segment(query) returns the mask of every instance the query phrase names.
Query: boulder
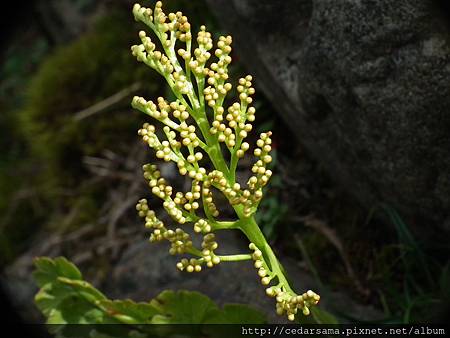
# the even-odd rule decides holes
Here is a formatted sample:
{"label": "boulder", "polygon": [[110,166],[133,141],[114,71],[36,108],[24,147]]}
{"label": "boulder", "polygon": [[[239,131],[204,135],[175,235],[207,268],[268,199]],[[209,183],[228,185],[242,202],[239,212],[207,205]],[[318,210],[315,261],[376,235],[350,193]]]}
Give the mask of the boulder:
{"label": "boulder", "polygon": [[[208,296],[220,306],[229,303],[247,304],[267,315],[268,323],[288,323],[286,316],[277,316],[275,310],[275,300],[267,296],[252,261],[230,262],[223,262],[211,269],[206,268],[199,273],[180,272],[175,265],[182,257],[169,255],[167,243],[150,243],[139,235],[123,252],[118,260],[107,273],[100,272],[99,255],[78,265],[85,279],[112,299],[131,299],[135,301],[148,301],[164,290],[187,290],[200,292]],[[44,319],[33,302],[34,296],[38,290],[36,283],[32,277],[33,265],[33,257],[42,255],[40,242],[35,242],[28,251],[18,257],[16,261],[0,272],[0,300],[4,292],[8,303],[10,302],[14,311],[27,323],[42,323]],[[292,285],[298,293],[311,289],[322,295],[321,309],[335,312],[344,308],[347,315],[360,320],[380,320],[384,315],[372,305],[360,304],[350,289],[335,290],[321,289],[313,276],[302,262],[285,256],[274,247],[278,254],[280,260],[288,272]],[[217,233],[219,247],[217,254],[231,254],[248,252],[248,242],[239,231],[225,231]],[[52,252],[46,252],[51,257],[60,256]],[[78,252],[68,257],[76,258],[82,252]]]}
{"label": "boulder", "polygon": [[450,233],[450,8],[446,1],[400,0],[366,0],[301,0],[281,1],[259,0],[209,0],[210,5],[227,32],[233,35],[237,54],[254,76],[256,85],[262,89],[280,115],[313,157],[321,161],[331,176],[368,208],[384,203],[396,209],[408,224],[421,226],[434,224],[439,233]]}
{"label": "boulder", "polygon": [[[230,262],[223,262],[211,269],[206,268],[199,273],[180,272],[176,267],[176,262],[180,260],[180,256],[169,256],[166,243],[150,244],[143,241],[132,245],[125,251],[108,278],[102,290],[111,298],[128,298],[138,301],[145,301],[151,299],[164,290],[187,290],[200,292],[208,296],[220,306],[229,303],[247,304],[265,313],[269,323],[288,323],[287,318],[283,316],[277,316],[275,310],[275,300],[267,296],[254,267],[252,261]],[[288,273],[294,290],[301,293],[311,288],[322,295],[321,303],[321,309],[335,312],[344,308],[347,315],[360,320],[378,320],[384,316],[373,306],[358,303],[354,296],[348,290],[332,291],[318,287],[318,283],[299,261],[285,256],[278,251],[279,258]],[[239,232],[225,231],[217,233],[219,248],[217,252],[221,254],[228,254],[246,252],[248,243]]]}

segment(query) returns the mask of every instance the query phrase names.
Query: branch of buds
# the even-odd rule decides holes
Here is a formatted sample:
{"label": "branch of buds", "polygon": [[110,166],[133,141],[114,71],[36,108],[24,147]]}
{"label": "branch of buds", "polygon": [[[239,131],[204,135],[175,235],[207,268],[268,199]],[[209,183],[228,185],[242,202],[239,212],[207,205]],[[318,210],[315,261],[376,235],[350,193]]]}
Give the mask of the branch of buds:
{"label": "branch of buds", "polygon": [[[170,242],[170,254],[188,255],[177,263],[177,268],[189,272],[200,272],[203,266],[212,267],[223,261],[236,261],[252,259],[268,295],[276,298],[278,314],[287,314],[288,320],[294,320],[298,310],[308,316],[310,307],[317,304],[320,297],[311,290],[298,296],[291,288],[281,265],[257,224],[254,217],[263,196],[263,190],[273,173],[268,167],[272,160],[271,132],[261,133],[253,151],[256,161],[252,167],[252,175],[244,187],[237,182],[236,173],[238,162],[251,147],[245,140],[252,129],[256,111],[252,105],[252,96],[255,92],[250,74],[240,79],[237,86],[238,100],[225,108],[225,98],[232,88],[232,84],[228,82],[228,67],[231,62],[231,36],[219,36],[215,50],[211,34],[202,25],[196,39],[197,47],[193,46],[193,35],[187,17],[180,12],[164,14],[162,4],[159,0],[153,10],[136,4],[133,8],[134,17],[148,26],[157,38],[154,42],[144,31],[138,32],[142,44],[131,46],[131,52],[137,59],[155,70],[165,78],[176,99],[170,102],[160,96],[155,102],[139,97],[133,97],[132,106],[163,124],[162,130],[146,122],[138,133],[149,147],[154,149],[157,158],[176,163],[180,175],[189,177],[191,181],[191,190],[186,192],[175,192],[154,164],[143,165],[144,173],[153,194],[162,200],[164,208],[173,221],[181,225],[191,225],[195,233],[204,236],[200,248],[194,245],[190,234],[181,228],[169,229],[155,214],[145,199],[140,200],[136,207],[146,226],[153,231],[150,238],[151,242],[166,240]],[[240,229],[250,241],[250,253],[223,256],[216,253],[218,246],[213,232],[224,229]],[[214,195],[219,192],[224,195],[236,214],[236,218],[231,221],[220,220],[220,212],[214,201]],[[213,53],[215,61],[210,61]]]}

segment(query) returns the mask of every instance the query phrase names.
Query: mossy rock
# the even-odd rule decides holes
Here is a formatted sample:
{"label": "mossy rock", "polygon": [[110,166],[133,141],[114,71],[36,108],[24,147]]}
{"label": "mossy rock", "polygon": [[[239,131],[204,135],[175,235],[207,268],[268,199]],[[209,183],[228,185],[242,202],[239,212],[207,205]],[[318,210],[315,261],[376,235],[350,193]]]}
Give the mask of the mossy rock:
{"label": "mossy rock", "polygon": [[[85,156],[101,156],[105,149],[126,157],[131,144],[138,140],[136,132],[145,119],[144,115],[131,109],[130,104],[132,95],[142,95],[154,97],[161,95],[165,89],[165,83],[149,69],[136,61],[130,52],[130,46],[138,41],[137,33],[140,28],[127,11],[114,10],[108,15],[98,19],[89,30],[74,41],[58,48],[47,57],[29,83],[25,104],[22,110],[17,113],[22,134],[29,147],[29,162],[35,177],[24,178],[25,181],[34,181],[34,187],[48,212],[40,223],[57,231],[69,231],[81,226],[95,221],[98,217],[98,211],[106,200],[112,181],[92,183],[92,175],[82,161]],[[136,83],[141,83],[140,89],[121,101],[98,113],[80,120],[74,119],[75,114],[113,95]]]}
{"label": "mossy rock", "polygon": [[20,114],[24,134],[29,142],[33,154],[43,160],[47,180],[67,186],[78,185],[80,180],[86,175],[82,162],[82,157],[99,155],[104,149],[123,150],[125,145],[136,138],[135,133],[143,118],[137,113],[133,113],[129,108],[129,100],[125,100],[111,108],[93,116],[80,120],[73,119],[76,113],[104,99],[137,82],[142,83],[145,92],[151,91],[153,95],[159,94],[164,85],[151,71],[136,62],[129,52],[129,46],[135,42],[137,27],[133,30],[133,21],[127,13],[115,12],[99,20],[93,28],[74,42],[59,48],[46,59],[29,85],[26,106]]}
{"label": "mossy rock", "polygon": [[[0,119],[5,126],[2,130],[6,137],[1,143],[8,152],[0,157],[0,176],[2,196],[0,200],[0,213],[6,214],[10,208],[10,201],[20,189],[32,188],[37,198],[21,200],[21,207],[15,210],[1,226],[1,249],[2,262],[10,260],[28,245],[28,241],[41,225],[60,231],[69,231],[85,224],[95,222],[100,208],[105,202],[112,185],[110,180],[91,184],[92,175],[88,173],[83,163],[83,156],[102,156],[103,151],[107,149],[124,156],[129,152],[130,144],[138,140],[136,132],[140,125],[146,118],[142,113],[131,110],[130,103],[132,95],[140,95],[153,99],[165,93],[166,87],[163,79],[152,70],[135,59],[130,52],[130,46],[139,42],[138,31],[147,28],[134,20],[130,7],[114,2],[105,15],[97,19],[90,28],[77,39],[55,49],[45,59],[31,79],[17,71],[12,74],[28,85],[24,101],[23,90],[8,94],[12,103],[7,107],[1,103],[5,114]],[[101,101],[137,82],[142,84],[141,89],[119,103],[99,113],[80,120],[73,119],[76,113]],[[196,27],[205,22],[211,29],[213,18],[206,13],[203,1],[170,1],[166,6],[172,10],[184,10]],[[28,47],[26,57],[29,63],[35,53],[32,45]],[[38,50],[42,53],[41,43]]]}

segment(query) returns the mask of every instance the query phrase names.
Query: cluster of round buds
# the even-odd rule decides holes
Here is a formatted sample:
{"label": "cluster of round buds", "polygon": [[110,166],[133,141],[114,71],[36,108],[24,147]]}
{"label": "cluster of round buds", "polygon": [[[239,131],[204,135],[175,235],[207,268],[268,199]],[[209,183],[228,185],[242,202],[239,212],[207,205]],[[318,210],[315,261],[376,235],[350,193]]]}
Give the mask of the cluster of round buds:
{"label": "cluster of round buds", "polygon": [[245,153],[249,148],[250,147],[248,143],[246,142],[242,142],[240,147],[241,148],[236,151],[236,155],[238,158],[242,158],[245,154]]}
{"label": "cluster of round buds", "polygon": [[166,16],[162,10],[162,3],[161,1],[157,1],[155,5],[154,16],[154,22],[157,23],[161,24],[165,23],[166,19]]}
{"label": "cluster of round buds", "polygon": [[171,148],[170,143],[170,142],[166,140],[162,142],[158,148],[154,147],[152,148],[157,149],[157,150],[155,154],[157,158],[162,159],[167,162],[171,161],[172,160],[173,152]]}
{"label": "cluster of round buds", "polygon": [[246,201],[250,195],[250,191],[246,190],[242,191],[239,183],[234,183],[231,187],[223,174],[224,173],[218,170],[214,170],[208,174],[209,180],[204,182],[204,194],[211,198],[211,200],[206,201],[208,202],[210,201],[212,202],[212,197],[210,193],[210,189],[211,185],[215,186],[218,189],[224,194],[227,198],[231,205],[235,205]]}
{"label": "cluster of round buds", "polygon": [[[144,62],[161,73],[167,75],[171,74],[174,70],[174,66],[168,56],[163,53],[159,51],[155,50],[156,46],[148,36],[147,38],[145,31],[140,31],[139,36],[147,54]],[[162,34],[165,35],[165,33]]]}
{"label": "cluster of round buds", "polygon": [[271,279],[270,273],[269,269],[264,261],[262,252],[257,247],[254,243],[249,243],[249,247],[253,252],[252,257],[254,261],[254,267],[258,270],[258,274],[261,279],[261,283],[264,285],[268,285],[270,283]]}
{"label": "cluster of round buds", "polygon": [[202,219],[199,219],[194,225],[194,231],[198,233],[207,233],[211,232],[212,229],[210,224],[206,220]]}
{"label": "cluster of round buds", "polygon": [[202,244],[202,255],[205,262],[208,267],[212,267],[220,263],[220,258],[214,254],[214,250],[218,248],[218,244],[215,240],[215,236],[213,233],[209,233],[204,236]]}
{"label": "cluster of round buds", "polygon": [[156,216],[154,211],[149,208],[148,203],[146,199],[142,199],[140,200],[139,200],[136,206],[136,210],[138,211],[138,215],[143,218],[145,218],[145,227],[148,228],[163,228],[164,225],[162,221],[159,220]]}
{"label": "cluster of round buds", "polygon": [[142,128],[138,130],[138,134],[142,137],[144,142],[148,143],[150,147],[155,148],[153,147],[158,147],[161,145],[160,144],[159,140],[155,134],[155,132],[156,128],[152,125],[148,123],[144,123]]}
{"label": "cluster of round buds", "polygon": [[[158,97],[157,100],[157,104],[160,111],[161,117],[168,117],[169,113],[171,110],[170,103],[167,101],[162,97]],[[155,117],[158,118],[158,117],[159,116]]]}
{"label": "cluster of round buds", "polygon": [[[204,67],[206,63],[211,56],[210,50],[212,49],[213,45],[213,41],[211,37],[211,33],[206,31],[206,26],[201,26],[197,36],[198,47],[194,49],[194,58],[189,51],[182,48],[178,49],[177,52],[185,62],[188,68],[193,71],[194,74],[198,76],[204,76],[208,74],[208,69]],[[176,37],[183,41],[189,41],[192,39],[191,32],[187,31],[186,33],[181,32],[179,35],[176,31]],[[186,22],[181,25],[186,26]],[[185,39],[183,34],[185,34]]]}
{"label": "cluster of round buds", "polygon": [[170,121],[169,116],[170,106],[163,98],[159,97],[157,101],[158,105],[151,101],[152,100],[148,101],[142,97],[134,96],[132,102],[132,107],[140,110],[146,114],[164,123]]}
{"label": "cluster of round buds", "polygon": [[[133,12],[134,18],[137,21],[141,21],[147,25],[148,26],[153,27],[153,12],[150,8],[142,7],[142,6],[138,4],[134,4],[133,8]],[[137,47],[142,47],[145,51],[144,45],[141,45]],[[139,62],[144,60],[139,60],[139,56],[138,58]],[[158,1],[157,5],[161,2],[159,1]],[[133,46],[132,49],[137,46]],[[133,53],[134,55],[134,50]]]}
{"label": "cluster of round buds", "polygon": [[150,241],[154,242],[155,241],[160,241],[164,239],[164,236],[167,230],[164,226],[163,222],[158,219],[155,215],[154,211],[149,209],[148,204],[146,199],[141,199],[136,206],[137,211],[138,209],[139,216],[145,218],[145,228],[154,228],[153,232],[150,237]]}
{"label": "cluster of round buds", "polygon": [[139,35],[141,38],[142,44],[138,45],[133,45],[131,48],[132,55],[135,56],[138,61],[143,62],[160,73],[164,75],[168,75],[173,72],[174,68],[170,60],[166,55],[159,51],[155,50],[155,45],[148,36],[147,38],[145,31],[140,31]]}
{"label": "cluster of round buds", "polygon": [[149,186],[152,190],[153,194],[162,199],[166,199],[172,195],[173,189],[170,185],[167,184],[165,179],[161,177],[161,174],[159,170],[157,170],[156,166],[151,164],[145,164],[143,167],[144,172],[144,176],[148,181]]}
{"label": "cluster of round buds", "polygon": [[[135,4],[133,8],[133,13],[136,20],[139,20],[151,27],[155,27],[159,31],[164,34],[163,39],[164,41],[168,40],[168,36],[165,33],[169,31],[175,32],[175,37],[181,41],[185,42],[191,40],[192,38],[190,31],[190,25],[186,16],[183,15],[182,12],[170,13],[167,15],[163,12],[162,5],[162,1],[156,2],[154,12],[149,8],[142,7],[138,4]],[[170,43],[165,46],[169,47]],[[166,22],[168,18],[170,22]]]}
{"label": "cluster of round buds", "polygon": [[178,191],[174,199],[174,202],[178,205],[182,206],[185,210],[190,211],[194,211],[198,209],[200,205],[197,201],[201,198],[201,187],[198,181],[194,180],[192,183],[192,187],[191,191],[185,193],[179,192]]}
{"label": "cluster of round buds", "polygon": [[167,15],[163,12],[162,7],[162,3],[163,2],[160,1],[156,2],[153,17],[154,15],[154,21],[153,19],[155,29],[161,33],[162,35],[161,39],[164,44],[165,42],[165,46],[168,47],[170,46],[170,40],[168,40],[168,36],[167,32],[172,28],[173,30],[174,26],[173,24],[171,27],[170,23],[167,23]]}
{"label": "cluster of round buds", "polygon": [[[131,51],[133,56],[136,57],[137,61],[142,62],[147,61],[147,54],[146,54],[144,45],[140,44],[142,45],[135,45],[131,46]],[[155,68],[157,66],[155,65],[149,65],[153,68]]]}
{"label": "cluster of round buds", "polygon": [[[228,123],[229,127],[234,129],[239,128],[240,132],[239,137],[244,138],[246,137],[248,132],[252,131],[252,125],[249,123],[245,123],[246,119],[248,119],[248,112],[244,112],[242,105],[236,102],[228,108],[228,114],[226,115],[226,119]],[[253,112],[253,109],[250,110]]]}
{"label": "cluster of round buds", "polygon": [[141,21],[150,26],[153,25],[153,13],[152,9],[143,7],[139,4],[135,3],[132,10],[135,20],[137,21]]}
{"label": "cluster of round buds", "polygon": [[175,131],[171,130],[170,127],[164,125],[163,130],[166,135],[168,144],[172,149],[174,153],[179,152],[179,150],[181,147],[181,142],[180,142],[176,139],[177,135],[176,135]]}
{"label": "cluster of round buds", "polygon": [[219,142],[223,142],[228,146],[226,147],[232,148],[235,146],[236,142],[236,136],[232,129],[226,126],[225,123],[219,122],[220,117],[216,116],[216,120],[212,122],[212,127],[210,130],[211,134],[217,134],[217,139]]}
{"label": "cluster of round buds", "polygon": [[144,172],[144,176],[149,182],[153,194],[164,200],[163,206],[172,218],[180,224],[183,224],[187,221],[183,214],[182,208],[188,211],[194,211],[198,209],[200,205],[197,201],[201,198],[201,187],[198,181],[194,180],[192,183],[192,190],[184,194],[181,192],[177,192],[174,199],[172,201],[171,197],[173,193],[173,188],[167,184],[165,179],[161,177],[160,171],[158,171],[155,165],[147,164],[143,166]]}
{"label": "cluster of round buds", "polygon": [[229,201],[231,205],[234,205],[242,203],[246,200],[246,196],[251,194],[248,190],[246,190],[242,191],[239,183],[234,183],[232,187],[227,187],[223,192]]}
{"label": "cluster of round buds", "polygon": [[192,164],[197,164],[203,158],[203,154],[200,152],[196,152],[195,154],[191,154],[187,156],[187,162],[191,163]]}
{"label": "cluster of round buds", "polygon": [[223,172],[219,170],[214,170],[207,174],[209,179],[206,183],[205,181],[205,185],[208,189],[212,184],[214,186],[221,191],[225,191],[228,187],[229,189],[229,184]]}
{"label": "cluster of round buds", "polygon": [[189,125],[185,122],[183,121],[180,125],[180,136],[182,139],[182,144],[186,146],[192,145],[194,147],[198,147],[199,143],[198,137],[196,133],[196,129],[194,125]]}
{"label": "cluster of round buds", "polygon": [[272,158],[269,154],[272,148],[271,145],[272,141],[270,137],[272,134],[270,131],[266,133],[261,133],[260,137],[256,143],[258,147],[254,151],[254,155],[259,158],[257,162],[252,166],[252,172],[257,176],[252,176],[249,180],[248,184],[251,189],[254,190],[264,187],[268,182],[272,174],[271,170],[266,169],[267,165],[272,162]]}
{"label": "cluster of round buds", "polygon": [[177,254],[181,254],[185,253],[187,249],[192,248],[192,241],[190,238],[189,234],[179,228],[178,227],[175,231],[171,230],[169,230],[165,231],[164,235],[163,235],[165,239],[171,242],[171,248],[169,249],[169,253],[173,255]]}
{"label": "cluster of round buds", "polygon": [[277,314],[281,315],[286,314],[289,321],[293,321],[299,309],[305,315],[309,315],[311,307],[318,304],[320,296],[311,290],[309,290],[301,295],[297,295],[290,292],[283,291],[280,287],[271,287],[266,290],[267,295],[271,296],[276,298],[276,310]]}
{"label": "cluster of round buds", "polygon": [[205,180],[202,186],[203,203],[204,207],[211,215],[215,217],[219,216],[219,212],[214,202],[213,201],[213,196],[211,188],[211,181],[212,180],[209,179]]}
{"label": "cluster of round buds", "polygon": [[178,55],[186,62],[189,64],[192,58],[192,56],[190,52],[182,48],[179,48],[177,51]]}
{"label": "cluster of round buds", "polygon": [[[197,181],[203,181],[205,177],[206,173],[206,169],[201,167],[197,169],[196,169],[186,160],[181,159],[177,161],[177,163],[178,169],[180,174],[184,176],[184,175],[188,175],[191,178]],[[196,158],[195,155],[190,155],[194,157],[195,161],[191,162],[196,163],[200,157],[199,154]],[[200,154],[202,153],[197,153]]]}
{"label": "cluster of round buds", "polygon": [[200,272],[202,268],[201,269],[201,265],[203,261],[198,259],[193,258],[189,259],[184,258],[179,262],[176,264],[177,268],[181,271],[185,270],[188,272]]}
{"label": "cluster of round buds", "polygon": [[194,74],[198,76],[204,76],[207,71],[204,67],[205,63],[201,63],[191,57],[190,53],[187,52],[181,49],[179,52],[180,56],[187,61],[188,60],[190,60],[187,64]]}
{"label": "cluster of round buds", "polygon": [[172,110],[172,112],[173,116],[182,122],[188,119],[190,115],[187,111],[187,107],[178,101],[174,101],[169,104],[169,105]]}
{"label": "cluster of round buds", "polygon": [[187,220],[186,219],[183,215],[183,211],[176,205],[174,201],[170,200],[163,202],[163,206],[166,211],[171,217],[173,220],[180,224],[184,224]]}
{"label": "cluster of round buds", "polygon": [[169,13],[168,18],[170,22],[169,24],[168,22],[168,29],[175,32],[175,37],[181,41],[183,42],[190,41],[192,38],[191,30],[190,29],[191,27],[187,17],[183,15],[183,13],[179,11],[175,13]]}
{"label": "cluster of round buds", "polygon": [[192,90],[192,84],[187,80],[186,76],[178,72],[174,72],[173,71],[172,76],[174,83],[174,89],[178,90],[179,92],[183,94],[187,94],[191,92]]}
{"label": "cluster of round buds", "polygon": [[228,199],[232,205],[238,204],[242,202],[242,198],[243,192],[239,183],[234,183],[231,187],[227,187],[223,192],[224,194]]}
{"label": "cluster of round buds", "polygon": [[[253,100],[252,101],[251,95],[255,94],[255,90],[252,86],[252,75],[248,75],[244,78],[240,78],[239,80],[239,84],[237,87],[237,92],[238,90],[240,100],[242,105],[246,105],[251,104]],[[252,110],[251,114],[249,111],[249,121],[252,122],[254,121],[254,110]]]}
{"label": "cluster of round buds", "polygon": [[216,107],[216,102],[219,101],[223,101],[224,98],[228,92],[232,89],[232,85],[229,83],[225,83],[223,84],[219,84],[215,87],[209,86],[205,88],[203,92],[204,98],[207,103],[209,106],[214,108],[216,114],[223,114],[223,109],[220,105]]}
{"label": "cluster of round buds", "polygon": [[[195,58],[196,56],[197,65],[201,67],[203,74],[204,72],[203,67],[212,55],[208,52],[213,48],[213,41],[211,35],[211,33],[206,31],[206,26],[202,25],[198,33],[197,38],[198,47],[194,51]],[[194,69],[198,67],[196,67],[190,67]]]}
{"label": "cluster of round buds", "polygon": [[176,147],[178,144],[174,144],[174,140],[168,141],[166,140],[161,143],[155,133],[156,128],[154,126],[147,123],[144,123],[143,127],[138,131],[138,135],[142,136],[143,141],[147,143],[150,147],[156,150],[156,157],[162,159],[167,162],[172,160],[175,155],[172,150],[172,146]]}
{"label": "cluster of round buds", "polygon": [[209,69],[205,70],[204,73],[208,77],[207,82],[209,85],[214,86],[217,92],[211,90],[211,94],[205,93],[205,95],[217,95],[217,98],[209,99],[205,97],[205,99],[211,107],[214,104],[212,103],[220,97],[222,99],[231,88],[231,84],[227,83],[224,84],[225,80],[229,79],[227,66],[231,63],[232,59],[229,55],[232,49],[231,46],[232,40],[231,36],[221,36],[218,41],[217,48],[214,53],[219,60],[210,64]]}
{"label": "cluster of round buds", "polygon": [[[310,290],[309,290],[301,295],[297,295],[292,292],[284,291],[282,287],[276,286],[271,286],[266,289],[266,293],[268,296],[276,298],[276,310],[279,315],[287,314],[288,320],[293,321],[299,309],[302,311],[304,315],[308,315],[310,312],[309,308],[319,302],[320,296]],[[249,247],[253,252],[252,256],[255,268],[258,269],[258,274],[260,277],[263,285],[269,285],[272,278],[275,278],[265,262],[262,253],[254,243],[250,243]]]}
{"label": "cluster of round buds", "polygon": [[164,236],[167,231],[168,230],[164,227],[156,229],[154,229],[152,234],[150,236],[150,242],[158,242],[163,240],[164,238]]}
{"label": "cluster of round buds", "polygon": [[[235,146],[237,137],[241,140],[245,138],[252,129],[252,125],[246,122],[249,116],[254,116],[254,107],[249,108],[247,112],[243,111],[243,107],[238,103],[236,102],[228,108],[226,115],[224,119],[224,111],[222,107],[216,111],[215,118],[210,129],[210,134],[217,134],[218,140],[220,142],[225,142],[228,147],[231,148]],[[238,157],[242,157],[249,148],[248,142],[242,142],[238,151]],[[252,115],[248,113],[252,111]]]}
{"label": "cluster of round buds", "polygon": [[146,52],[148,53],[152,53],[155,51],[156,45],[152,42],[151,38],[147,36],[145,31],[140,31],[139,34],[139,36]]}
{"label": "cluster of round buds", "polygon": [[202,25],[197,35],[197,39],[198,47],[194,49],[194,57],[187,51],[183,49],[179,49],[178,53],[185,61],[187,65],[192,71],[196,76],[202,77],[207,75],[209,70],[205,66],[206,62],[208,61],[211,56],[210,50],[212,49],[213,45],[213,41],[211,37],[211,33],[206,31],[206,26]]}
{"label": "cluster of round buds", "polygon": [[177,192],[174,199],[173,200],[176,204],[181,206],[188,202],[186,198],[185,198],[183,193],[181,192]]}
{"label": "cluster of round buds", "polygon": [[[219,60],[220,60],[217,66],[218,69],[213,69],[215,68],[211,67],[214,71],[216,71],[222,67],[227,65],[231,63],[231,57],[228,55],[230,54],[232,50],[231,46],[232,42],[232,37],[230,36],[220,36],[217,44],[217,48],[215,51],[215,56],[219,58]],[[220,62],[223,62],[222,65]]]}
{"label": "cluster of round buds", "polygon": [[[208,77],[207,83],[210,85],[214,85],[217,89],[219,89],[219,85],[221,85],[229,78],[228,74],[227,65],[230,63],[225,61],[225,59],[230,61],[231,63],[231,57],[228,56],[228,57],[224,59],[210,65],[210,68],[207,73],[205,72]],[[228,84],[227,87],[228,85],[227,91],[231,89]],[[230,49],[231,51],[231,47],[228,46]],[[219,93],[222,92],[220,89]]]}
{"label": "cluster of round buds", "polygon": [[[192,40],[191,26],[186,16],[181,12],[165,14],[162,9],[162,1],[157,1],[154,11],[136,4],[133,8],[135,19],[143,22],[156,32],[162,43],[165,48],[171,50],[167,55],[155,50],[155,44],[146,35],[144,31],[140,33],[142,44],[132,47],[132,51],[139,61],[143,61],[150,66],[162,74],[167,75],[172,74],[171,76],[174,82],[174,87],[183,94],[188,94],[192,87],[183,74],[180,66],[176,60],[176,56],[172,54],[176,42],[173,38],[185,43]],[[212,47],[212,42],[211,35],[203,26],[197,37],[199,45],[194,52],[196,59],[192,59],[190,52],[179,48],[178,53],[191,67],[197,75],[204,74],[204,66],[210,55],[209,51]],[[167,34],[170,30],[171,34]]]}

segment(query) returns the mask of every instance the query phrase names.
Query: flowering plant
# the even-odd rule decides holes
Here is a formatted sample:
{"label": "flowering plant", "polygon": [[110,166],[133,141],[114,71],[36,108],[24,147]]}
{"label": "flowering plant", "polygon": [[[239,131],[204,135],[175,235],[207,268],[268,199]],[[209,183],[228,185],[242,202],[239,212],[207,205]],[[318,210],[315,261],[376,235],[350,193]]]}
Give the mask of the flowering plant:
{"label": "flowering plant", "polygon": [[[211,34],[202,25],[196,37],[196,46],[189,21],[181,12],[165,14],[162,8],[162,3],[158,1],[153,10],[136,4],[132,9],[135,19],[147,25],[156,37],[155,42],[144,31],[138,32],[142,43],[130,47],[134,56],[164,77],[175,97],[172,102],[160,97],[155,102],[139,97],[133,97],[132,106],[148,115],[163,125],[162,131],[156,126],[145,122],[138,134],[155,152],[157,158],[176,164],[179,174],[189,178],[191,187],[187,192],[176,192],[154,164],[143,165],[144,174],[154,195],[163,200],[163,207],[174,222],[183,226],[192,225],[193,231],[204,237],[200,248],[195,245],[190,233],[181,228],[171,229],[151,211],[147,199],[141,199],[136,207],[140,216],[145,219],[145,226],[152,229],[151,241],[170,241],[170,254],[188,255],[177,263],[177,268],[189,272],[200,272],[204,266],[211,267],[225,261],[254,260],[254,265],[269,296],[275,297],[277,314],[286,314],[289,320],[294,320],[299,309],[304,315],[310,314],[310,307],[317,304],[320,297],[311,290],[297,295],[292,289],[282,267],[255,220],[255,214],[263,197],[263,190],[273,173],[267,166],[271,163],[272,135],[271,131],[260,134],[253,152],[256,160],[251,169],[252,174],[246,183],[240,182],[236,172],[239,160],[250,150],[250,144],[245,141],[252,129],[256,111],[252,104],[252,96],[255,92],[250,74],[240,79],[236,88],[238,95],[237,101],[226,107],[225,97],[232,89],[228,74],[228,68],[231,62],[231,36],[220,36],[215,48]],[[239,229],[248,239],[250,252],[245,254],[221,255],[216,252],[218,246],[214,232],[227,229]],[[236,215],[232,220],[222,220],[220,211],[214,201],[218,194],[223,194]]]}

